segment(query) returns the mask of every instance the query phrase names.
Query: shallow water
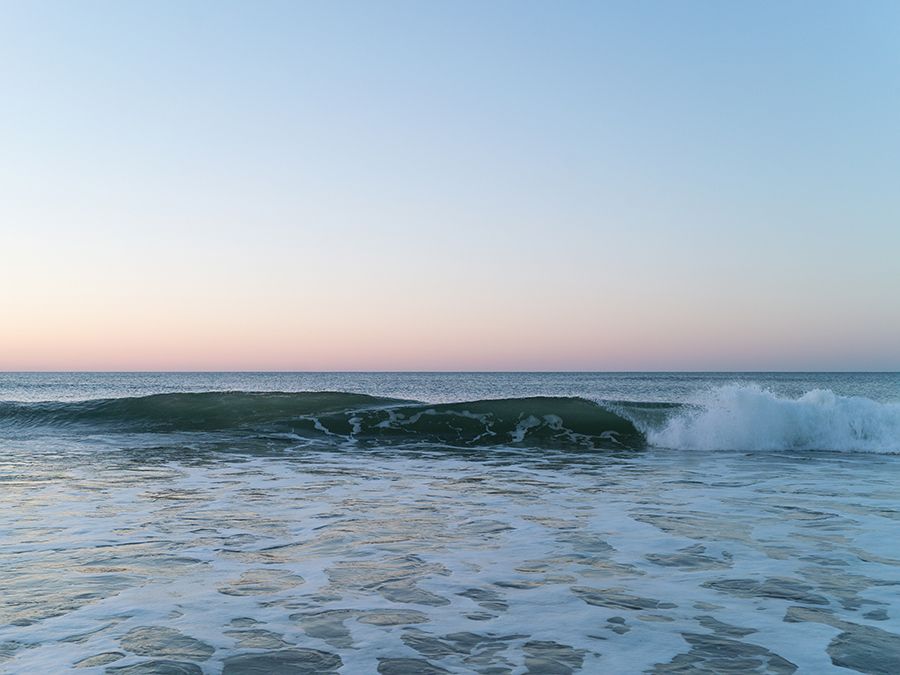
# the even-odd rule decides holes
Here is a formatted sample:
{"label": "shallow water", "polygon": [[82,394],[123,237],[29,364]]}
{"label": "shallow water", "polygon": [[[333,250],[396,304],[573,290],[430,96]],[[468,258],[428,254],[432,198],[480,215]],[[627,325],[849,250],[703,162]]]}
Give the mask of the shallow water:
{"label": "shallow water", "polygon": [[471,448],[408,442],[393,447],[205,433],[89,433],[82,429],[23,433],[19,428],[3,436],[0,464],[0,671],[14,673],[271,673],[557,673],[900,672],[900,458],[890,454],[812,451],[600,450],[505,446]]}
{"label": "shallow water", "polygon": [[[102,662],[121,668],[161,660],[195,665],[207,672],[248,672],[255,659],[296,659],[300,672],[322,672],[322,663],[351,672],[427,672],[426,661],[437,672],[678,672],[686,666],[711,672],[829,672],[839,665],[867,672],[898,672],[900,661],[900,473],[895,459],[866,456],[703,455],[655,451],[600,457],[562,452],[541,457],[499,451],[468,457],[441,451],[354,454],[290,449],[275,455],[200,453],[187,458],[98,451],[74,457],[33,449],[27,461],[6,459],[2,466],[2,577],[5,669],[18,672],[53,672]],[[868,643],[861,653],[843,645]]]}

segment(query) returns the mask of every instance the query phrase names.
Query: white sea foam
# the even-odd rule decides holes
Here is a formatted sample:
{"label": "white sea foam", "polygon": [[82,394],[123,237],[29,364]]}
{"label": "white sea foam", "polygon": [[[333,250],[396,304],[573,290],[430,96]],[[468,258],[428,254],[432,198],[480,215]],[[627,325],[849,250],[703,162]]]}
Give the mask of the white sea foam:
{"label": "white sea foam", "polygon": [[[742,671],[838,673],[828,649],[837,634],[872,645],[872,656],[855,654],[858,669],[870,673],[893,645],[900,608],[900,549],[895,536],[900,466],[893,457],[817,455],[807,460],[751,453],[699,453],[688,462],[679,453],[651,450],[611,459],[607,453],[570,453],[340,452],[303,451],[267,456],[237,453],[155,453],[149,446],[127,458],[82,438],[69,447],[25,440],[0,452],[0,581],[6,603],[0,624],[0,673],[103,672],[105,664],[81,667],[107,657],[114,667],[153,669],[152,658],[179,661],[187,672],[245,672],[234,659],[296,652],[342,659],[342,673],[510,671],[575,672]],[[145,645],[136,636],[158,634]]]}
{"label": "white sea foam", "polygon": [[699,396],[693,405],[671,418],[659,429],[643,429],[651,445],[664,448],[709,450],[724,449],[747,451],[800,450],[857,451],[884,453],[900,453],[900,403],[880,402],[862,397],[845,397],[823,389],[812,390],[795,399],[782,397],[756,385],[732,385],[712,389]]}

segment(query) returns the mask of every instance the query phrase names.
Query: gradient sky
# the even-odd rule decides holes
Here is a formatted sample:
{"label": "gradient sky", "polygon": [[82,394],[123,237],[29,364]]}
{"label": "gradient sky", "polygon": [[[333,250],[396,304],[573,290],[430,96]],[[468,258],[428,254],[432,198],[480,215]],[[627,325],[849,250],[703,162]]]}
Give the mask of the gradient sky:
{"label": "gradient sky", "polygon": [[548,2],[178,2],[0,1],[0,369],[203,370],[620,369],[900,369],[900,2]]}

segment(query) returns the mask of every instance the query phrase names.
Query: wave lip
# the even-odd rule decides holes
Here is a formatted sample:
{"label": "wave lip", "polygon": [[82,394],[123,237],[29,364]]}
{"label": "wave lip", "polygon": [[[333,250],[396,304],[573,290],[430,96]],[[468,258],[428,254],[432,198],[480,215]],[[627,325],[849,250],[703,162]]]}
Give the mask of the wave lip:
{"label": "wave lip", "polygon": [[535,397],[434,404],[338,392],[212,392],[204,393],[171,393],[129,398],[107,399],[78,402],[0,403],[0,428],[15,432],[50,430],[111,433],[232,432],[247,434],[285,434],[302,439],[389,445],[427,442],[440,445],[469,446],[541,444],[550,447],[594,447],[627,448],[642,447],[645,439],[630,420],[599,405],[581,398]]}
{"label": "wave lip", "polygon": [[688,450],[724,450],[757,451],[806,450],[887,453],[900,453],[900,403],[882,403],[865,398],[840,396],[829,390],[818,389],[810,391],[797,398],[782,397],[756,385],[730,385],[708,391],[697,400],[695,405],[685,407],[658,427],[644,430],[649,444],[657,447]]}

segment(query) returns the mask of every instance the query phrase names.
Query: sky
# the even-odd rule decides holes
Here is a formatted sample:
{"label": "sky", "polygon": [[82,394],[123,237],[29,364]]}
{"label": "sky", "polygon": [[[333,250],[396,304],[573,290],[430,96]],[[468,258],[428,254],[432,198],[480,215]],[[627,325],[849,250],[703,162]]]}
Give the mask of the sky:
{"label": "sky", "polygon": [[900,370],[900,3],[889,1],[678,2],[382,1],[261,2],[0,0],[0,370]]}

